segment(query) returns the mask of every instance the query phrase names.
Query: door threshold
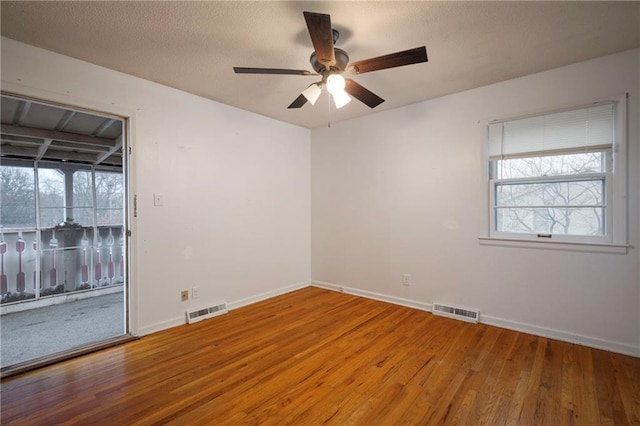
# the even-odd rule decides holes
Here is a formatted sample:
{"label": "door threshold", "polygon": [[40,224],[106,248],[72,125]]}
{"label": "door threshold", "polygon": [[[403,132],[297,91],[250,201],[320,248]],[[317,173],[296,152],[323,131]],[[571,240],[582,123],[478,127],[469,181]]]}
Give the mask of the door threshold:
{"label": "door threshold", "polygon": [[77,347],[69,351],[65,351],[23,362],[16,364],[0,368],[0,379],[3,379],[37,369],[94,352],[139,339],[139,337],[130,335],[124,335],[99,342],[101,343]]}

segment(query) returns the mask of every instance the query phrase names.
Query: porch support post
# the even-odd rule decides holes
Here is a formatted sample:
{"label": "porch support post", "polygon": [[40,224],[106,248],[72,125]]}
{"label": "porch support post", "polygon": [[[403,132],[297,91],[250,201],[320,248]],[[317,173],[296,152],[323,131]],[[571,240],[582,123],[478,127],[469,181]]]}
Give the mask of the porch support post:
{"label": "porch support post", "polygon": [[73,209],[73,179],[74,169],[70,168],[64,168],[65,182],[65,214],[64,221],[66,221],[74,216]]}

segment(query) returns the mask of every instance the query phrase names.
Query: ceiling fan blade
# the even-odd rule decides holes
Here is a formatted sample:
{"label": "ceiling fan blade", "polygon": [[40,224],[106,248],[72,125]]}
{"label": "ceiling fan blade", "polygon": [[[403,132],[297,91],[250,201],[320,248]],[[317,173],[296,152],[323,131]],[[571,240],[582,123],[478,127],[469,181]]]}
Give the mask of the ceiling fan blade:
{"label": "ceiling fan blade", "polygon": [[327,67],[331,66],[335,64],[335,57],[333,37],[330,15],[310,12],[303,12],[314,48],[318,62]]}
{"label": "ceiling fan blade", "polygon": [[422,46],[417,48],[411,49],[373,58],[351,63],[349,66],[353,73],[358,74],[413,64],[424,62],[428,62],[426,47]]}
{"label": "ceiling fan blade", "polygon": [[285,75],[319,75],[306,70],[278,69],[280,68],[258,68],[238,67],[234,67],[234,72],[238,74],[262,74]]}
{"label": "ceiling fan blade", "polygon": [[290,109],[297,108],[301,108],[302,106],[306,104],[307,100],[304,95],[300,94],[288,107]]}
{"label": "ceiling fan blade", "polygon": [[371,108],[374,108],[385,101],[381,98],[361,85],[350,79],[345,79],[345,91],[351,95]]}

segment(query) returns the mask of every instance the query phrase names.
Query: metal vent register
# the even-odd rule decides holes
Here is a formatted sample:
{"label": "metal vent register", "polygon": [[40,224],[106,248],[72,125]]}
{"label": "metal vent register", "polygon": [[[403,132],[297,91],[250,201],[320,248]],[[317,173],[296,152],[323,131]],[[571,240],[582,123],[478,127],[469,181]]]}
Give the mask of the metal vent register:
{"label": "metal vent register", "polygon": [[432,312],[433,314],[461,320],[474,323],[478,323],[479,319],[479,311],[477,310],[449,305],[437,302],[434,302]]}
{"label": "metal vent register", "polygon": [[225,301],[223,303],[209,307],[191,311],[186,311],[187,321],[189,324],[220,315],[224,314],[229,312]]}

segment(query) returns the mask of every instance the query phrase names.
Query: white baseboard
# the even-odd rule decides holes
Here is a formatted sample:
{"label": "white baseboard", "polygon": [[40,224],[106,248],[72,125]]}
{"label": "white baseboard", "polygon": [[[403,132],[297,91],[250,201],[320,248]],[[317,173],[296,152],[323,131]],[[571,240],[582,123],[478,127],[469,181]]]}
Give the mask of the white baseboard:
{"label": "white baseboard", "polygon": [[[250,297],[227,303],[228,311],[251,304],[293,291],[310,286],[310,282],[302,282],[263,293]],[[142,336],[157,332],[174,327],[187,324],[186,316],[183,312],[181,316],[141,327],[137,331],[136,336]]]}
{"label": "white baseboard", "polygon": [[[636,357],[640,357],[640,347],[587,336],[578,335],[571,333],[537,326],[487,315],[481,312],[480,319],[480,323],[539,336],[567,342],[574,343],[594,348]],[[311,285],[330,290],[361,296],[367,298],[378,300],[431,312],[432,310],[432,304],[396,297],[321,281],[311,281]]]}
{"label": "white baseboard", "polygon": [[[563,331],[538,326],[488,315],[481,312],[480,323],[539,336],[572,343],[594,348],[636,357],[640,357],[640,347],[593,337],[580,335]],[[322,281],[309,281],[295,284],[228,303],[227,305],[230,310],[265,300],[276,296],[307,287],[311,285],[317,287],[399,305],[430,312],[432,311],[432,304],[360,289],[353,288]],[[181,325],[186,324],[186,316],[182,316],[142,327],[138,331],[137,335],[141,336]]]}
{"label": "white baseboard", "polygon": [[517,331],[561,341],[578,344],[585,346],[636,357],[640,357],[640,349],[631,345],[606,340],[598,338],[574,334],[558,330],[546,328],[492,316],[481,314],[480,319],[481,323],[511,330]]}
{"label": "white baseboard", "polygon": [[229,310],[235,309],[244,306],[248,305],[271,298],[280,295],[284,294],[307,287],[311,284],[308,282],[303,282],[288,286],[279,288],[275,290],[263,293],[253,296],[236,301],[231,302],[227,304]]}
{"label": "white baseboard", "polygon": [[358,289],[320,281],[311,281],[311,285],[318,287],[363,297],[417,309],[425,311],[431,312],[432,308],[431,304],[394,296]]}
{"label": "white baseboard", "polygon": [[186,317],[184,313],[180,316],[167,320],[144,326],[139,328],[135,334],[137,336],[142,336],[154,333],[185,324],[186,324]]}

